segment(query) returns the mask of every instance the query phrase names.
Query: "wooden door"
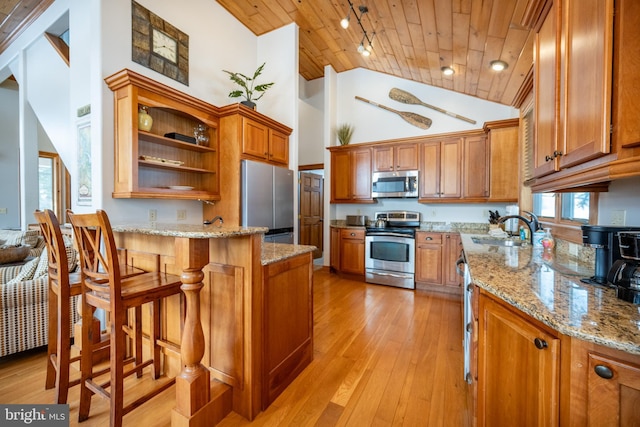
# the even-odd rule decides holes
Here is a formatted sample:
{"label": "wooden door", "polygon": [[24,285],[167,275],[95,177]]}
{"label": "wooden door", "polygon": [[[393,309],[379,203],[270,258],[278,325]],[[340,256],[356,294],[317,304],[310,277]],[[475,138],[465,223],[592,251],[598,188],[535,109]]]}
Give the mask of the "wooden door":
{"label": "wooden door", "polygon": [[351,155],[350,151],[342,151],[338,152],[332,152],[331,157],[331,203],[346,201],[351,199],[351,182],[352,178],[351,163]]}
{"label": "wooden door", "polygon": [[[640,366],[620,361],[601,355],[589,353],[588,380],[588,413],[587,418],[589,427],[612,426],[640,426],[640,413],[637,406],[640,401]],[[607,378],[609,373],[611,377]]]}
{"label": "wooden door", "polygon": [[461,253],[460,237],[459,234],[453,233],[444,234],[443,245],[443,284],[452,287],[460,287],[461,283],[461,277],[458,275],[456,267],[456,262],[459,258]]}
{"label": "wooden door", "polygon": [[440,142],[429,142],[421,144],[420,155],[419,195],[421,199],[439,198],[440,176]]}
{"label": "wooden door", "polygon": [[515,426],[530,427],[557,426],[559,422],[559,396],[560,340],[533,320],[519,315],[481,293],[480,305],[478,368],[478,426]]}
{"label": "wooden door", "polygon": [[462,194],[461,189],[462,175],[461,171],[463,147],[463,143],[461,138],[453,138],[441,142],[440,184],[439,193],[439,198],[460,198]]}
{"label": "wooden door", "polygon": [[281,164],[288,165],[289,159],[288,152],[289,154],[289,140],[288,136],[280,132],[276,131],[272,129],[269,129],[269,160],[272,162]]}
{"label": "wooden door", "polygon": [[[489,154],[485,135],[474,137],[466,137],[464,143],[464,166],[463,170],[464,178],[464,184],[463,197],[481,199],[489,197]],[[517,176],[511,178],[517,183]],[[517,158],[512,160],[516,161]]]}
{"label": "wooden door", "polygon": [[341,232],[340,228],[331,227],[330,232],[330,267],[336,271],[340,271],[340,260]]}
{"label": "wooden door", "polygon": [[559,85],[557,78],[559,74],[560,22],[560,0],[554,0],[550,9],[540,29],[536,35],[534,50],[535,133],[534,156],[534,176],[539,177],[552,173],[556,168],[556,161],[553,154],[556,149],[556,141],[559,136],[558,132],[559,120],[557,113],[559,102]]}
{"label": "wooden door", "polygon": [[352,153],[351,165],[353,174],[352,175],[352,198],[360,200],[371,200],[372,180],[371,150],[370,148],[354,150]]}
{"label": "wooden door", "polygon": [[418,160],[419,158],[418,153],[417,144],[405,144],[403,145],[399,145],[394,148],[394,157],[395,163],[394,167],[396,171],[413,170],[418,170]]}
{"label": "wooden door", "polygon": [[323,191],[324,179],[322,175],[305,172],[301,174],[300,183],[300,235],[299,240],[300,244],[316,246],[316,249],[313,254],[313,258],[322,258],[323,250]]}
{"label": "wooden door", "polygon": [[416,268],[415,281],[419,282],[438,285],[442,284],[442,233],[418,232],[416,235]]}
{"label": "wooden door", "polygon": [[249,155],[264,159],[267,159],[268,155],[268,149],[269,129],[265,126],[259,123],[243,117],[242,121],[243,131],[242,145],[243,153]]}
{"label": "wooden door", "polygon": [[373,148],[373,172],[386,172],[394,170],[394,161],[393,157],[394,148],[391,146],[382,146]]}
{"label": "wooden door", "polygon": [[610,153],[610,134],[613,31],[613,0],[568,0],[562,3],[564,50],[561,67],[562,73],[561,80],[565,86],[561,92],[560,122],[564,129],[562,154],[559,158],[559,168],[564,168]]}
{"label": "wooden door", "polygon": [[341,272],[364,275],[365,271],[365,251],[364,230],[341,229],[341,241],[340,254],[341,258],[340,265]]}

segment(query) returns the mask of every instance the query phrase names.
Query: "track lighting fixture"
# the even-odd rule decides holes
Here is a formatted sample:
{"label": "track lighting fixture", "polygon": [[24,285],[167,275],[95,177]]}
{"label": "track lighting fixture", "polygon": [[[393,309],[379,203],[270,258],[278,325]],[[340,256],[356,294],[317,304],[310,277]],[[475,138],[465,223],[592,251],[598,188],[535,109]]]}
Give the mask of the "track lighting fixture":
{"label": "track lighting fixture", "polygon": [[358,46],[357,51],[367,58],[370,55],[373,49],[372,43],[376,33],[372,32],[370,36],[365,29],[361,19],[368,13],[368,7],[363,5],[358,6],[358,11],[356,11],[351,0],[347,0],[349,5],[349,10],[347,16],[341,20],[340,25],[346,30],[349,25],[352,11],[363,33],[362,40]]}

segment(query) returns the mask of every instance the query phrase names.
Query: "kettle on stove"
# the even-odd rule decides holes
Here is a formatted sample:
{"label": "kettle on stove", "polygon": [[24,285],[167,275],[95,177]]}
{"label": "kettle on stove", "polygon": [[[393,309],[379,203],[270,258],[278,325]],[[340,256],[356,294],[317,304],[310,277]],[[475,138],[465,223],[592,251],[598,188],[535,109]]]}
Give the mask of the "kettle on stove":
{"label": "kettle on stove", "polygon": [[386,227],[387,223],[387,221],[385,218],[379,217],[375,222],[375,227],[378,228],[382,228]]}

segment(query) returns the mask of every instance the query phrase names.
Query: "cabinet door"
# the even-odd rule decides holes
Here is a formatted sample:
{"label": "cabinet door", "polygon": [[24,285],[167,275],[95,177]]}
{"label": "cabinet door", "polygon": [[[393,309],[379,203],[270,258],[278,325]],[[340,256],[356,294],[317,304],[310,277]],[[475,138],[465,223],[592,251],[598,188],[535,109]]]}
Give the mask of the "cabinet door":
{"label": "cabinet door", "polygon": [[418,232],[416,235],[416,269],[415,278],[416,282],[428,283],[429,284],[441,285],[443,276],[442,269],[443,262],[442,261],[443,256],[442,249],[442,233],[436,233]]}
{"label": "cabinet door", "polygon": [[461,283],[461,277],[458,275],[456,267],[456,262],[460,256],[461,249],[460,242],[460,235],[453,233],[444,234],[443,245],[443,284],[452,287],[460,287]]}
{"label": "cabinet door", "polygon": [[[464,183],[463,198],[469,198],[482,199],[489,197],[489,158],[487,146],[487,140],[485,136],[465,138],[464,145]],[[517,183],[517,176],[511,178]],[[511,160],[517,164],[517,158]]]}
{"label": "cabinet door", "polygon": [[462,158],[462,139],[457,138],[442,141],[441,146],[440,179],[439,194],[439,198],[461,198],[461,186],[462,176],[461,172]]}
{"label": "cabinet door", "polygon": [[341,257],[340,264],[342,272],[363,275],[365,271],[365,250],[364,231],[354,231],[345,229],[342,230],[341,239],[340,255]]}
{"label": "cabinet door", "polygon": [[421,144],[420,151],[420,164],[419,187],[419,194],[421,199],[430,199],[439,197],[440,179],[440,157],[441,147],[440,142],[430,142]]}
{"label": "cabinet door", "polygon": [[559,158],[559,168],[565,168],[608,153],[610,149],[611,98],[613,31],[613,1],[589,0],[568,0],[562,3],[564,50],[561,67],[562,73],[561,80],[565,86],[562,95],[560,113],[561,124],[564,128],[564,140],[563,154]]}
{"label": "cabinet door", "polygon": [[640,401],[640,366],[615,360],[604,356],[589,353],[588,380],[588,417],[588,426],[640,426],[640,413],[637,406]]}
{"label": "cabinet door", "polygon": [[269,159],[271,162],[278,163],[285,165],[288,165],[289,159],[289,140],[288,136],[280,132],[276,131],[272,129],[269,129]]}
{"label": "cabinet door", "polygon": [[350,192],[352,175],[350,159],[351,155],[350,151],[342,151],[338,152],[332,152],[331,159],[331,202],[347,201],[351,199],[351,196]]}
{"label": "cabinet door", "polygon": [[330,238],[330,267],[338,272],[340,269],[340,229],[335,227],[331,227]]}
{"label": "cabinet door", "polygon": [[556,149],[557,131],[559,124],[559,118],[556,113],[559,102],[559,89],[557,79],[559,71],[559,30],[560,26],[559,21],[560,0],[554,0],[550,9],[540,29],[536,35],[534,51],[535,132],[534,157],[534,177],[540,177],[552,173],[556,168],[556,161],[553,154]]}
{"label": "cabinet door", "polygon": [[351,166],[353,171],[351,183],[352,193],[352,198],[360,200],[371,200],[372,180],[371,151],[370,149],[359,149],[352,152]]}
{"label": "cabinet door", "polygon": [[243,128],[242,149],[243,153],[249,155],[264,159],[268,159],[268,151],[269,147],[268,143],[269,137],[269,129],[265,126],[248,118],[242,118]]}
{"label": "cabinet door", "polygon": [[560,340],[556,337],[540,327],[531,319],[519,315],[488,297],[480,295],[478,398],[478,426],[557,426],[559,419],[559,370]]}
{"label": "cabinet door", "polygon": [[394,147],[394,158],[395,162],[394,166],[396,171],[411,170],[418,170],[418,151],[417,144],[406,144]]}
{"label": "cabinet door", "polygon": [[490,183],[489,187],[490,191],[490,200],[504,202],[517,202],[519,198],[520,179],[519,174],[518,135],[518,126],[491,130],[489,136],[490,166]]}
{"label": "cabinet door", "polygon": [[386,172],[394,170],[394,148],[391,146],[382,146],[380,147],[374,147],[373,152],[373,171],[378,172]]}

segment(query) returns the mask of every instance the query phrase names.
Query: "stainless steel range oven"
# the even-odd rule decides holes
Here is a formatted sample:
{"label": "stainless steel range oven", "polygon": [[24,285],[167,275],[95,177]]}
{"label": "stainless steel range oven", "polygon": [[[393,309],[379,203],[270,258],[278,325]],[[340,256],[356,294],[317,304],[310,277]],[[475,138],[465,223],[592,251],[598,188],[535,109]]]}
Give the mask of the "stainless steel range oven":
{"label": "stainless steel range oven", "polygon": [[415,289],[415,231],[419,226],[421,220],[418,212],[393,211],[375,213],[376,224],[384,223],[385,227],[367,227],[365,235],[365,281],[369,283],[380,284],[410,289]]}

